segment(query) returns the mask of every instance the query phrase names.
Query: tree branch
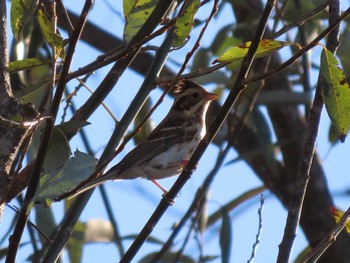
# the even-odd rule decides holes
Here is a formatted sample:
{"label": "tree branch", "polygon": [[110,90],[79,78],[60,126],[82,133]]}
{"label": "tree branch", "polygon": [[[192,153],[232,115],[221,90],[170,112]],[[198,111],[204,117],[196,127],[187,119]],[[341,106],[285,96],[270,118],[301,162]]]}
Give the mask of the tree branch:
{"label": "tree branch", "polygon": [[10,239],[8,252],[6,259],[6,263],[11,263],[15,261],[21,238],[29,216],[31,208],[29,207],[35,194],[40,178],[42,169],[45,159],[54,124],[65,88],[65,76],[68,72],[71,64],[76,45],[78,41],[85,23],[88,13],[94,0],[86,0],[80,19],[80,22],[74,33],[70,39],[66,57],[62,68],[59,81],[57,85],[57,88],[50,111],[51,117],[47,119],[47,123],[43,135],[41,143],[38,150],[37,156],[31,176],[23,204],[13,234]]}
{"label": "tree branch", "polygon": [[[71,233],[70,230],[74,228],[75,225],[91,196],[94,191],[88,191],[88,192],[81,194],[75,201],[61,223],[61,227],[49,248],[43,261],[50,263],[57,259],[63,248],[70,237]],[[90,100],[94,105],[93,107],[98,106],[97,102],[105,97],[114,86],[122,73],[137,54],[137,52],[134,52],[125,59],[116,63],[110,72],[101,83],[99,87],[78,112],[73,117],[73,119],[81,119],[86,120],[94,111],[88,104]],[[99,160],[99,165],[103,164],[113,154],[114,150],[119,144],[127,128],[134,117],[130,114],[123,123],[120,121],[119,125],[109,140],[108,144]],[[154,29],[167,10],[172,1],[160,1],[154,11],[157,17],[152,16],[146,21],[147,27],[143,30],[141,35],[137,34],[130,43],[132,46],[136,41],[136,43],[143,37],[151,33]],[[139,106],[131,110],[136,114],[144,101],[138,101]],[[160,64],[156,64],[163,60],[161,60],[154,64],[154,70],[151,74],[155,74],[156,70]],[[147,86],[149,89],[149,80],[148,80]],[[122,124],[124,128],[118,127]],[[153,21],[148,21],[152,17]],[[102,95],[102,98],[97,97]],[[99,95],[95,96],[97,92]],[[128,114],[125,112],[124,116]]]}
{"label": "tree branch", "polygon": [[255,53],[261,38],[264,33],[267,22],[273,7],[274,7],[275,1],[268,1],[257,30],[253,41],[247,55],[242,64],[241,69],[236,79],[235,83],[222,108],[205,136],[196,149],[185,168],[173,186],[163,198],[154,212],[122,259],[121,262],[130,262],[151,233],[154,227],[158,222],[179,192],[190,177],[192,173],[204,152],[222,125],[233,105],[244,88],[242,84],[248,73],[255,55]]}
{"label": "tree branch", "polygon": [[[6,0],[0,0],[0,115],[2,118],[11,120],[14,118],[20,118],[23,122],[28,121],[33,121],[37,114],[33,107],[28,105],[22,105],[20,101],[14,98],[12,92],[8,68],[9,63],[8,58],[7,32],[6,21]],[[8,200],[11,195],[12,187],[19,178],[15,175],[10,174],[11,170],[15,171],[17,169],[13,169],[15,158],[23,142],[27,135],[28,130],[26,128],[8,125],[4,123],[0,123],[0,146],[1,150],[0,155],[0,217],[1,219],[3,206]]]}
{"label": "tree branch", "polygon": [[[315,97],[310,113],[309,126],[307,137],[301,157],[298,172],[295,183],[294,192],[289,209],[284,235],[281,243],[279,247],[279,252],[277,262],[281,263],[290,261],[290,259],[295,238],[297,234],[302,209],[309,180],[310,180],[310,171],[315,152],[321,114],[323,107],[322,86],[325,85],[323,77],[320,73],[317,85]],[[329,23],[334,23],[340,13],[340,4],[339,2],[330,6],[330,14],[334,14],[330,16]],[[338,24],[333,33],[333,38],[328,38],[327,46],[331,45],[332,41],[336,41],[336,45],[332,44],[334,53],[339,42],[338,38],[339,26]]]}

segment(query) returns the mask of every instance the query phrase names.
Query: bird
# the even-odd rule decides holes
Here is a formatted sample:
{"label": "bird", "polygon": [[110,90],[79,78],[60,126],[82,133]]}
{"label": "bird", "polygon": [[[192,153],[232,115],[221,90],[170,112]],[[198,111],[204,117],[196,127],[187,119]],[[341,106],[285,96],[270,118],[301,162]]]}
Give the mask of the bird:
{"label": "bird", "polygon": [[148,135],[146,139],[129,152],[120,162],[103,174],[88,181],[78,189],[74,196],[81,193],[98,186],[109,180],[145,178],[153,182],[166,194],[168,192],[155,180],[166,178],[180,174],[190,158],[199,143],[206,133],[206,128],[205,119],[207,110],[210,103],[217,98],[217,95],[211,93],[194,81],[183,79],[174,83],[174,102],[169,112],[154,130]]}

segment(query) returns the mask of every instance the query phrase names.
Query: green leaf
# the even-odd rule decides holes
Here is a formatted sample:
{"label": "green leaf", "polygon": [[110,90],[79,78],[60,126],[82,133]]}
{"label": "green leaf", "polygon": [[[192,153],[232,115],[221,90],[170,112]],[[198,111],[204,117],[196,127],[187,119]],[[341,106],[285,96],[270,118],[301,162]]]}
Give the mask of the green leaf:
{"label": "green leaf", "polygon": [[124,41],[128,42],[134,37],[153,11],[159,0],[132,0],[134,1],[127,0],[123,1],[124,14],[126,22],[124,29]]}
{"label": "green leaf", "polygon": [[[52,209],[51,207],[46,207],[43,205],[39,204],[35,206],[35,222],[37,227],[49,237],[51,236],[56,229],[57,226],[55,220]],[[46,242],[46,239],[41,235],[39,234],[38,236],[43,246]]]}
{"label": "green leaf", "polygon": [[338,138],[338,134],[336,130],[332,124],[332,122],[329,127],[328,135],[328,139],[329,143],[333,146],[337,144],[339,142]]}
{"label": "green leaf", "polygon": [[179,47],[183,46],[186,42],[189,35],[193,27],[194,23],[194,19],[200,5],[200,0],[189,0],[187,6],[183,15],[177,18],[177,20],[175,26],[174,34],[175,34],[172,45],[175,47]]}
{"label": "green leaf", "polygon": [[230,262],[230,258],[232,243],[232,227],[230,218],[227,211],[223,206],[221,210],[222,216],[222,223],[220,231],[220,239],[221,257],[221,262],[224,263],[228,263]]}
{"label": "green leaf", "polygon": [[62,130],[62,131],[65,135],[70,134],[68,135],[75,134],[82,128],[88,125],[90,125],[90,123],[84,120],[70,120],[68,121],[56,126],[58,129]]}
{"label": "green leaf", "polygon": [[61,130],[54,128],[49,144],[48,152],[47,152],[43,168],[46,174],[47,173],[51,173],[51,172],[61,168],[62,167],[68,162],[70,155],[70,149],[69,144],[67,139]]}
{"label": "green leaf", "polygon": [[[251,44],[251,42],[249,41],[238,46],[232,47],[225,51],[220,57],[213,61],[213,65],[214,63],[223,62],[234,62],[243,60],[247,53]],[[287,42],[265,39],[264,39],[260,41],[256,54],[256,58],[267,56],[272,54],[276,51],[284,47],[292,45],[296,45],[299,46],[299,44],[295,42]]]}
{"label": "green leaf", "polygon": [[11,2],[10,19],[11,28],[14,36],[16,40],[18,40],[20,35],[22,32],[25,25],[29,20],[30,19],[37,9],[39,1],[37,0],[12,0]]}
{"label": "green leaf", "polygon": [[40,185],[38,190],[34,199],[38,202],[44,202],[49,205],[58,197],[72,189],[88,178],[95,170],[96,166],[96,159],[89,155],[81,152],[77,150],[74,155],[66,165],[62,168],[57,170],[50,173],[46,173],[41,177],[40,181]]}
{"label": "green leaf", "polygon": [[[51,82],[52,76],[37,80],[35,83],[27,85],[25,89],[19,90],[15,92],[16,99],[17,98],[19,98],[26,103],[30,103],[35,105],[37,104],[33,103],[33,98],[36,98],[38,94],[44,93],[43,90],[43,89],[47,89],[50,85],[50,80]],[[39,103],[43,102],[40,100],[39,100],[40,101]],[[34,94],[37,93],[36,95]]]}
{"label": "green leaf", "polygon": [[[155,126],[153,121],[152,121],[149,117],[143,125],[142,125],[141,129],[137,135],[133,137],[135,144],[139,144],[140,142],[144,141],[147,136],[151,133]],[[145,118],[149,113],[151,109],[152,105],[151,99],[149,98],[148,98],[140,110],[135,119],[134,123],[134,127],[135,129],[143,122]]]}
{"label": "green leaf", "polygon": [[137,2],[139,0],[123,0],[123,9],[125,20],[128,17],[131,11]]}
{"label": "green leaf", "polygon": [[12,73],[20,71],[34,68],[39,66],[46,65],[51,63],[51,60],[46,60],[44,61],[37,58],[28,58],[28,59],[13,61],[12,60],[9,64],[9,72]]}
{"label": "green leaf", "polygon": [[56,48],[56,55],[57,57],[61,56],[60,57],[64,56],[64,52],[62,52],[64,47],[67,43],[63,39],[55,30],[55,26],[54,22],[52,18],[48,16],[47,12],[43,11],[42,8],[44,7],[40,8],[39,8],[37,13],[38,19],[39,24],[43,35],[45,39],[50,46],[52,48]]}
{"label": "green leaf", "polygon": [[350,124],[350,89],[343,72],[339,67],[338,61],[332,53],[325,48],[324,47],[321,57],[321,71],[325,84],[322,89],[324,102],[329,116],[331,120],[332,124],[336,131],[341,142],[344,142],[349,130]]}
{"label": "green leaf", "polygon": [[84,241],[85,237],[86,223],[81,223],[83,222],[79,221],[75,224],[74,230],[72,234],[72,237],[68,240],[67,244],[67,248],[69,257],[69,262],[82,262],[82,256]]}

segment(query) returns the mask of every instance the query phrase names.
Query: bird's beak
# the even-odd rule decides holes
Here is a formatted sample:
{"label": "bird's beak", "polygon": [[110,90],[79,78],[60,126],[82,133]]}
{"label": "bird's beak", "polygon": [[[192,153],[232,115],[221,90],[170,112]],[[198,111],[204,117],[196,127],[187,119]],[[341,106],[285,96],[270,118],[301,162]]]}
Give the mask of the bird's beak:
{"label": "bird's beak", "polygon": [[218,95],[214,94],[207,92],[209,93],[207,93],[205,98],[209,101],[211,101],[217,99]]}

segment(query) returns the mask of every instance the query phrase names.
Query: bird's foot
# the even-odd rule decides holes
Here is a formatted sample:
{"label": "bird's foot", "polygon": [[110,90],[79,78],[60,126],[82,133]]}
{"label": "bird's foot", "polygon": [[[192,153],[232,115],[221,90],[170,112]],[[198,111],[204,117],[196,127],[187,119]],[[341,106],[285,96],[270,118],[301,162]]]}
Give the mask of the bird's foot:
{"label": "bird's foot", "polygon": [[174,201],[174,199],[168,198],[167,194],[163,194],[162,197],[171,207],[175,202]]}
{"label": "bird's foot", "polygon": [[167,197],[168,191],[159,184],[155,179],[150,179],[150,178],[148,179],[152,182],[159,188],[163,191],[163,195],[162,196],[169,205],[173,205],[174,204],[174,200]]}
{"label": "bird's foot", "polygon": [[[190,160],[183,160],[182,162],[183,170],[185,170],[187,165],[189,161]],[[196,164],[195,168],[189,171],[189,172],[194,173],[198,167],[198,164]]]}

